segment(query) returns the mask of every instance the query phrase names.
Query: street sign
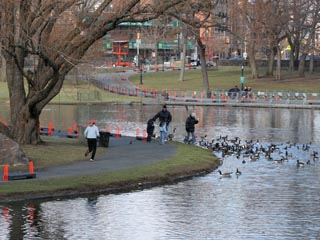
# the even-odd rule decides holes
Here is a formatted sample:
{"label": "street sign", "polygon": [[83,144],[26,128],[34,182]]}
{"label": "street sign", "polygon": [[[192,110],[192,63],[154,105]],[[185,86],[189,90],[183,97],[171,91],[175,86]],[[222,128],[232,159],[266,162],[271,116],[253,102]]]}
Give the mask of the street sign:
{"label": "street sign", "polygon": [[241,76],[240,79],[240,83],[243,84],[245,83],[245,77]]}

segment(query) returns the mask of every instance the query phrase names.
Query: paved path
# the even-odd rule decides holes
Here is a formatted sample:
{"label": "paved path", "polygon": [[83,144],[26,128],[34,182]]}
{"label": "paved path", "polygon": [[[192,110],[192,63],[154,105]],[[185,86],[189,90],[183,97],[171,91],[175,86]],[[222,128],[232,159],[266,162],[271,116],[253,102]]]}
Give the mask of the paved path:
{"label": "paved path", "polygon": [[[157,140],[152,140],[152,142],[145,142],[132,137],[125,137],[123,136],[119,138],[110,137],[109,146],[107,151],[105,154],[97,156],[95,162],[90,162],[89,160],[76,162],[72,164],[63,166],[51,167],[40,169],[36,171],[37,177],[39,179],[55,178],[60,177],[81,175],[94,174],[105,172],[109,172],[117,170],[141,166],[157,162],[174,156],[176,149],[173,144],[168,144],[160,145]],[[82,151],[85,152],[86,148],[85,146]],[[99,146],[97,152],[101,149]],[[88,154],[88,159],[91,157]]]}

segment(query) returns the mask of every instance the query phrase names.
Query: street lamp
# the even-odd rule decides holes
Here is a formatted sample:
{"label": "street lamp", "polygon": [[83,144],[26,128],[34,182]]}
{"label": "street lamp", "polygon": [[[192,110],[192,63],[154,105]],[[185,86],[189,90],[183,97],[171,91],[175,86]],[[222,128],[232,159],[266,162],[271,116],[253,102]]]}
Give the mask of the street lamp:
{"label": "street lamp", "polygon": [[240,76],[241,90],[245,89],[243,88],[243,84],[245,83],[244,70],[244,66],[245,62],[243,61],[246,61],[247,57],[247,53],[245,51],[243,54],[243,59],[241,67],[241,78]]}
{"label": "street lamp", "polygon": [[141,44],[140,33],[137,33],[136,45],[137,47],[137,62],[138,68],[140,72],[140,85],[143,85],[142,78],[142,66],[140,58],[139,49]]}
{"label": "street lamp", "polygon": [[243,87],[244,81],[245,83],[244,72],[244,63],[242,63],[241,70],[241,78],[240,76],[241,90],[245,89]]}
{"label": "street lamp", "polygon": [[[140,63],[140,85],[143,85],[142,76],[142,64]],[[138,61],[140,62],[140,60]]]}

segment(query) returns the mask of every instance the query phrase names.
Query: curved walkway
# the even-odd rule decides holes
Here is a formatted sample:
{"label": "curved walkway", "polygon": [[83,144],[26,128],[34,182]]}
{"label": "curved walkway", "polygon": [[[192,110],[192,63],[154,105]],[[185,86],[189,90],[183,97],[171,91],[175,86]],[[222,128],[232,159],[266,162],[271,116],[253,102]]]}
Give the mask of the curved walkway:
{"label": "curved walkway", "polygon": [[[44,168],[36,170],[36,178],[41,179],[54,178],[71,176],[95,174],[129,168],[142,166],[160,161],[174,156],[176,152],[176,147],[172,144],[168,144],[160,145],[157,140],[153,140],[150,142],[145,142],[132,137],[127,137],[123,136],[119,138],[110,137],[109,146],[107,152],[104,154],[99,154],[99,148],[97,148],[97,155],[94,162],[86,161],[80,161],[67,165]],[[90,153],[87,158],[90,159]]]}

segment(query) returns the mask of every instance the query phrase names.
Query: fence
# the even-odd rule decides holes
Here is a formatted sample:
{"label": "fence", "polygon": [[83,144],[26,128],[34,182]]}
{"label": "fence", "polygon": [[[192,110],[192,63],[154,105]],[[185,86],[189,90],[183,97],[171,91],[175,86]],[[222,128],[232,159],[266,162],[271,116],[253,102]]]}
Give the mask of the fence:
{"label": "fence", "polygon": [[235,103],[239,104],[243,103],[252,104],[279,104],[312,105],[320,105],[320,93],[289,92],[277,91],[249,91],[251,92],[240,91],[236,93],[232,92],[232,93],[227,90],[215,90],[208,93],[201,91],[164,90],[160,90],[142,87],[128,88],[117,85],[110,85],[98,80],[94,80],[93,83],[98,87],[106,91],[122,95],[135,96],[160,99],[166,101],[181,103],[195,102],[204,103]]}
{"label": "fence", "polygon": [[95,100],[101,101],[101,95],[99,91],[87,92],[82,92],[78,91],[77,94],[77,101],[83,102],[86,101],[97,101]]}

